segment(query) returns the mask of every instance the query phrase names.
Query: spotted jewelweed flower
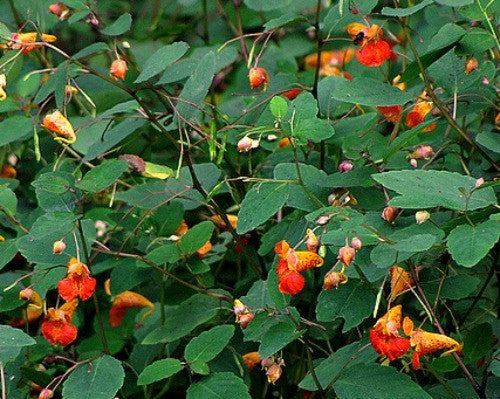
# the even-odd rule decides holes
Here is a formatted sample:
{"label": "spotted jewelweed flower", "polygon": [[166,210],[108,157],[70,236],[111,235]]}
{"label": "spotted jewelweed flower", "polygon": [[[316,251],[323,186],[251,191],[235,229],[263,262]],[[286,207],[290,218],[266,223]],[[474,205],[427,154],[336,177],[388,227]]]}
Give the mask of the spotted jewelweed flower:
{"label": "spotted jewelweed flower", "polygon": [[305,285],[305,279],[300,273],[311,268],[323,266],[323,258],[314,252],[308,251],[295,251],[284,239],[275,245],[274,250],[280,259],[279,259],[276,271],[278,275],[279,283],[279,291],[286,294],[295,295],[301,292]]}
{"label": "spotted jewelweed flower", "polygon": [[5,89],[7,83],[5,74],[0,74],[0,101],[4,101],[7,97],[7,95],[4,89]]}
{"label": "spotted jewelweed flower", "polygon": [[200,259],[204,258],[208,252],[212,249],[212,245],[210,241],[207,241],[203,246],[196,251],[197,254]]}
{"label": "spotted jewelweed flower", "polygon": [[[386,106],[381,106],[377,107],[379,111],[388,121],[393,123],[400,122],[403,110],[403,108],[399,105],[390,105]],[[393,79],[392,84],[393,86],[398,88],[403,91],[406,91],[406,83],[400,83],[401,75],[398,75]]]}
{"label": "spotted jewelweed flower", "polygon": [[109,73],[111,77],[112,77],[119,80],[124,80],[126,76],[128,69],[127,62],[121,59],[116,59],[111,64]]}
{"label": "spotted jewelweed flower", "polygon": [[471,73],[473,71],[478,69],[478,61],[475,57],[471,57],[467,59],[465,69],[465,74],[467,75]]}
{"label": "spotted jewelweed flower", "polygon": [[301,92],[302,90],[298,88],[295,88],[291,89],[280,95],[284,97],[285,97],[290,100],[292,100],[296,98]]}
{"label": "spotted jewelweed flower", "polygon": [[41,331],[45,339],[52,345],[57,344],[64,346],[71,344],[77,337],[78,331],[76,326],[72,325],[71,322],[74,312],[78,304],[78,300],[74,298],[74,300],[67,302],[57,309],[53,308],[49,308],[42,324]]}
{"label": "spotted jewelweed flower", "polygon": [[290,146],[291,144],[291,139],[287,137],[283,137],[278,143],[278,147],[280,148],[284,148]]}
{"label": "spotted jewelweed flower", "polygon": [[255,351],[254,352],[250,352],[245,354],[242,356],[243,360],[243,361],[246,366],[250,371],[254,369],[261,361],[262,360],[259,354],[259,352]]}
{"label": "spotted jewelweed flower", "polygon": [[251,88],[255,88],[260,86],[263,85],[265,91],[267,89],[267,85],[269,82],[269,76],[267,72],[264,68],[260,67],[255,67],[250,69],[248,77]]}
{"label": "spotted jewelweed flower", "polygon": [[248,152],[253,149],[258,148],[260,143],[259,140],[255,140],[248,136],[245,136],[239,140],[237,144],[237,145],[238,152]]}
{"label": "spotted jewelweed flower", "polygon": [[[433,110],[434,106],[433,101],[426,101],[427,94],[424,90],[420,95],[419,99],[411,111],[407,114],[405,123],[407,127],[411,129],[415,127],[424,121],[425,117]],[[436,127],[436,123],[432,123],[421,131],[425,133],[433,131]]]}
{"label": "spotted jewelweed flower", "polygon": [[254,316],[249,310],[247,306],[242,303],[239,299],[235,299],[234,302],[233,307],[233,311],[236,317],[236,322],[239,323],[242,329],[245,329],[252,320],[253,320]]}
{"label": "spotted jewelweed flower", "polygon": [[[117,327],[121,325],[122,321],[125,316],[128,309],[148,307],[148,311],[142,315],[141,320],[142,322],[147,317],[153,313],[155,308],[154,304],[142,295],[132,291],[124,291],[114,297],[112,306],[109,312],[109,322],[112,327]],[[111,294],[109,288],[110,283],[108,278],[105,284],[106,293]]]}
{"label": "spotted jewelweed flower", "polygon": [[[355,52],[353,48],[349,47],[344,49],[335,51],[325,51],[321,52],[320,61],[320,67],[325,67],[330,66],[334,67],[341,66],[351,61],[354,56]],[[318,59],[316,52],[305,57],[304,62],[306,69],[316,69],[318,65],[317,63]]]}
{"label": "spotted jewelweed flower", "polygon": [[461,353],[463,347],[463,343],[460,343],[453,339],[443,334],[434,333],[426,331],[420,328],[415,329],[413,322],[410,318],[405,317],[403,324],[404,333],[410,337],[411,346],[415,348],[412,358],[412,367],[416,370],[420,368],[420,356],[430,354],[444,349],[448,349],[441,356],[447,355],[453,352]]}
{"label": "spotted jewelweed flower", "polygon": [[390,283],[391,290],[390,297],[390,301],[392,301],[398,296],[410,290],[410,286],[411,287],[415,285],[413,278],[409,274],[409,273],[402,268],[398,266],[394,266],[389,269],[391,278]]}
{"label": "spotted jewelweed flower", "polygon": [[392,56],[392,49],[388,42],[383,39],[383,33],[381,28],[377,25],[366,26],[360,23],[352,23],[348,25],[347,30],[348,34],[353,38],[355,44],[360,46],[356,52],[356,58],[363,65],[371,67],[377,67],[381,65]]}
{"label": "spotted jewelweed flower", "polygon": [[90,272],[87,266],[75,258],[71,258],[67,265],[67,277],[59,281],[58,286],[58,290],[59,294],[64,300],[69,301],[79,297],[84,301],[92,297],[96,287],[96,282],[95,278],[90,277]]}
{"label": "spotted jewelweed flower", "polygon": [[274,356],[261,360],[262,368],[266,371],[266,375],[269,383],[274,385],[279,378],[281,377],[282,373],[282,367],[285,366],[283,359],[275,360]]}
{"label": "spotted jewelweed flower", "polygon": [[427,145],[421,145],[416,148],[415,151],[410,154],[410,158],[415,159],[428,159],[434,155],[434,151],[432,147]]}
{"label": "spotted jewelweed flower", "polygon": [[72,126],[68,119],[58,110],[57,110],[52,113],[46,115],[41,124],[41,126],[55,135],[54,140],[64,142],[62,143],[71,144],[76,141],[76,135]]}
{"label": "spotted jewelweed flower", "polygon": [[[224,221],[220,215],[214,215],[209,218],[216,224],[216,226],[223,230],[227,230],[228,228],[225,221]],[[229,223],[234,230],[237,228],[238,216],[233,214],[225,214],[226,218],[228,219]]]}
{"label": "spotted jewelweed flower", "polygon": [[319,73],[320,76],[340,76],[345,78],[349,80],[352,80],[352,75],[349,73],[345,71],[340,70],[338,67],[330,65],[325,65],[320,68]]}
{"label": "spotted jewelweed flower", "polygon": [[[5,49],[14,49],[21,50],[25,55],[34,50],[43,47],[43,43],[37,43],[38,36],[38,32],[32,32],[20,33],[14,32],[16,33],[11,33],[11,40],[6,44],[0,44],[0,48]],[[41,34],[41,38],[42,42],[51,43],[56,41],[57,37],[52,35],[46,34]]]}
{"label": "spotted jewelweed flower", "polygon": [[385,315],[378,319],[372,330],[370,330],[370,341],[375,351],[381,355],[386,357],[391,361],[401,357],[406,354],[410,347],[410,340],[407,339],[400,336],[398,331],[401,327],[402,313],[402,305],[397,305],[389,310]]}
{"label": "spotted jewelweed flower", "polygon": [[27,302],[28,304],[26,308],[24,317],[18,318],[11,320],[8,324],[15,327],[21,327],[26,325],[26,322],[31,323],[37,320],[43,313],[43,305],[44,303],[39,294],[30,287],[24,289],[19,292],[19,299]]}
{"label": "spotted jewelweed flower", "polygon": [[334,288],[338,288],[341,285],[347,283],[348,279],[348,277],[342,272],[333,271],[329,271],[325,276],[324,278],[324,282],[323,286],[325,290],[329,290]]}
{"label": "spotted jewelweed flower", "polygon": [[43,388],[38,397],[38,399],[49,399],[53,398],[54,392],[53,390],[47,388]]}

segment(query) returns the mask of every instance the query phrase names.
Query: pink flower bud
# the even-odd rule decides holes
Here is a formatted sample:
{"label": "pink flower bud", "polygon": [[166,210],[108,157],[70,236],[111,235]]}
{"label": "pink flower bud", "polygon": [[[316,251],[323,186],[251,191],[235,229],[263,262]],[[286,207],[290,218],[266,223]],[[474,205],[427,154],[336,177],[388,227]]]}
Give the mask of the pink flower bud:
{"label": "pink flower bud", "polygon": [[485,181],[483,177],[482,177],[478,179],[477,179],[475,183],[475,188],[477,188],[481,186],[483,184],[484,184]]}
{"label": "pink flower bud", "polygon": [[357,250],[361,249],[362,245],[362,242],[360,238],[356,237],[353,237],[351,241],[351,246],[356,250]]}
{"label": "pink flower bud", "polygon": [[320,216],[316,221],[317,224],[322,226],[323,225],[327,224],[329,222],[330,218],[329,216],[323,215],[324,216]]}
{"label": "pink flower bud", "polygon": [[392,223],[396,218],[398,214],[398,209],[394,207],[390,206],[386,206],[388,207],[385,207],[382,213],[382,218],[386,221],[390,223]]}
{"label": "pink flower bud", "polygon": [[339,249],[338,258],[345,266],[349,266],[354,259],[356,253],[355,249],[349,246],[345,246]]}
{"label": "pink flower bud", "polygon": [[434,152],[431,146],[423,145],[423,146],[416,147],[418,148],[409,156],[414,159],[429,159],[433,154],[434,156]]}
{"label": "pink flower bud", "polygon": [[342,272],[330,271],[325,275],[324,282],[324,289],[327,290],[340,287],[338,286],[345,283],[348,281],[348,277],[343,273]]}
{"label": "pink flower bud", "polygon": [[61,240],[53,243],[53,254],[58,254],[64,252],[65,248],[66,250],[66,243],[65,245],[64,241]]}
{"label": "pink flower bud", "polygon": [[[237,146],[239,152],[247,152],[251,150],[253,148],[255,148],[255,140],[247,136],[244,137],[238,141]],[[258,146],[258,141],[257,144]]]}
{"label": "pink flower bud", "polygon": [[339,165],[338,169],[340,173],[346,173],[353,169],[353,163],[349,160],[343,160]]}
{"label": "pink flower bud", "polygon": [[38,399],[49,399],[53,397],[54,393],[52,390],[45,388],[40,392]]}
{"label": "pink flower bud", "polygon": [[410,160],[410,165],[414,167],[415,169],[418,165],[417,160],[413,158],[411,159]]}

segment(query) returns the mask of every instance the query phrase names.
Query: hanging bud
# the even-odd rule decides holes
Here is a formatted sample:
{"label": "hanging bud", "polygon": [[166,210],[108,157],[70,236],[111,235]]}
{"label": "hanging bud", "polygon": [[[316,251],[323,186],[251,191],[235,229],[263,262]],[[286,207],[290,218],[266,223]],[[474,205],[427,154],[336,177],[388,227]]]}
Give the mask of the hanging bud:
{"label": "hanging bud", "polygon": [[352,161],[348,160],[343,160],[339,165],[338,169],[340,173],[346,173],[353,169],[353,165]]}
{"label": "hanging bud", "polygon": [[465,73],[466,75],[470,74],[473,70],[477,70],[478,68],[478,61],[476,58],[472,57],[466,60]]}
{"label": "hanging bud", "polygon": [[281,377],[282,371],[280,364],[274,363],[267,369],[266,374],[269,383],[273,384],[273,386],[280,377]]}
{"label": "hanging bud", "polygon": [[262,359],[261,364],[262,369],[267,369],[272,366],[275,362],[273,357],[268,357],[264,359]]}
{"label": "hanging bud", "polygon": [[49,399],[53,398],[54,393],[52,390],[45,388],[43,388],[38,397],[38,399]]}
{"label": "hanging bud", "polygon": [[306,233],[306,246],[308,251],[315,252],[317,251],[320,241],[319,239],[314,233],[311,229],[308,229]]}
{"label": "hanging bud", "polygon": [[415,213],[415,217],[416,221],[417,224],[421,224],[425,222],[430,218],[430,213],[427,211],[423,210]]}
{"label": "hanging bud", "polygon": [[244,136],[243,138],[238,141],[237,146],[239,152],[247,152],[259,146],[259,141],[255,140],[248,136]]}
{"label": "hanging bud", "polygon": [[478,178],[475,183],[475,188],[477,188],[481,186],[481,185],[485,183],[485,179],[482,177],[480,178]]}
{"label": "hanging bud", "polygon": [[322,226],[328,223],[330,219],[330,217],[326,215],[322,215],[324,216],[320,216],[316,221],[317,224],[321,226]]}
{"label": "hanging bud", "polygon": [[269,76],[267,72],[264,68],[258,67],[253,67],[255,68],[251,68],[248,75],[251,88],[255,88],[264,85],[264,90],[266,90],[268,82],[269,82]]}
{"label": "hanging bud", "polygon": [[382,218],[386,221],[390,223],[392,223],[396,218],[398,214],[398,209],[394,207],[390,206],[386,206],[388,207],[385,207],[382,213]]}
{"label": "hanging bud", "polygon": [[52,4],[49,7],[49,12],[55,15],[58,19],[62,21],[67,19],[68,18],[70,14],[70,10],[66,7],[64,3],[60,2]]}
{"label": "hanging bud", "polygon": [[339,249],[338,258],[344,266],[349,266],[354,259],[355,257],[355,253],[356,253],[355,249],[347,245]]}
{"label": "hanging bud", "polygon": [[357,237],[353,237],[351,241],[351,247],[352,247],[357,251],[362,248],[362,243],[361,239]]}
{"label": "hanging bud", "polygon": [[246,313],[238,317],[238,321],[242,329],[245,329],[252,320],[253,320],[254,316],[252,313]]}
{"label": "hanging bud", "polygon": [[8,164],[7,164],[3,166],[0,171],[0,177],[4,178],[8,178],[15,179],[17,176],[17,171],[12,165]]}
{"label": "hanging bud", "polygon": [[112,77],[118,80],[124,80],[127,73],[128,68],[127,64],[124,60],[120,59],[117,59],[112,62],[109,73],[111,77]]}
{"label": "hanging bud", "polygon": [[239,299],[235,299],[233,305],[233,311],[236,316],[243,314],[248,311],[248,309]]}
{"label": "hanging bud", "polygon": [[418,166],[417,160],[413,158],[411,159],[410,160],[410,165],[415,168]]}
{"label": "hanging bud", "polygon": [[328,290],[339,287],[339,285],[344,284],[348,281],[348,278],[344,273],[335,271],[330,271],[325,275],[324,280],[324,290]]}
{"label": "hanging bud", "polygon": [[435,154],[432,147],[427,145],[423,145],[423,146],[416,147],[418,148],[410,155],[411,158],[416,159],[428,159]]}
{"label": "hanging bud", "polygon": [[243,361],[246,366],[250,371],[254,369],[256,365],[260,363],[261,361],[260,354],[256,351],[252,352],[250,352],[243,355],[242,357]]}
{"label": "hanging bud", "polygon": [[66,248],[66,244],[61,240],[60,240],[53,243],[53,254],[58,254],[64,252],[64,251]]}
{"label": "hanging bud", "polygon": [[7,95],[4,89],[6,86],[6,75],[4,74],[0,74],[0,101],[4,101],[7,97]]}

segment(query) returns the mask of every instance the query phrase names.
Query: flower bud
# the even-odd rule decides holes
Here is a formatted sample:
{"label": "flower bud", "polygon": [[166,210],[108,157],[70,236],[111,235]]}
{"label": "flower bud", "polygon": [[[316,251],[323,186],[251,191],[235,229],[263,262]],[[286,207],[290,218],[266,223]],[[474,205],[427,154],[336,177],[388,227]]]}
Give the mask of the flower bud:
{"label": "flower bud", "polygon": [[116,78],[114,79],[124,80],[128,69],[127,63],[123,60],[121,59],[117,59],[112,62],[109,73],[111,77]]}
{"label": "flower bud", "polygon": [[410,155],[411,158],[416,159],[429,159],[433,154],[434,156],[434,152],[431,146],[423,145],[423,146],[416,147],[418,148]]}
{"label": "flower bud", "polygon": [[354,259],[355,257],[355,253],[356,253],[355,249],[347,245],[339,249],[338,258],[345,266],[349,266]]}
{"label": "flower bud", "polygon": [[64,251],[66,248],[66,244],[61,240],[60,240],[53,243],[53,254],[58,254],[64,252]]}
{"label": "flower bud", "polygon": [[243,314],[246,312],[248,312],[248,308],[238,299],[235,299],[233,305],[233,311],[236,316]]}
{"label": "flower bud", "polygon": [[353,237],[351,241],[351,247],[353,247],[356,251],[362,248],[362,243],[361,239],[357,237]]}
{"label": "flower bud", "polygon": [[254,148],[257,148],[259,145],[259,141],[255,140],[248,136],[244,136],[243,138],[238,141],[237,146],[239,152],[247,152]]}
{"label": "flower bud", "polygon": [[278,136],[277,136],[273,134],[269,134],[266,139],[267,139],[267,141],[271,142],[277,140]]}
{"label": "flower bud", "polygon": [[252,320],[253,320],[254,316],[252,313],[247,313],[240,316],[239,315],[238,321],[242,329],[245,329]]}
{"label": "flower bud", "polygon": [[338,169],[340,173],[346,173],[353,169],[353,165],[352,161],[348,160],[344,160],[339,164]]}
{"label": "flower bud", "polygon": [[68,18],[70,13],[70,10],[66,7],[64,3],[60,2],[52,4],[49,7],[49,12],[53,14],[57,17],[62,21]]}
{"label": "flower bud", "polygon": [[421,224],[425,222],[430,218],[430,213],[427,211],[423,210],[415,213],[415,217],[416,221],[417,224]]}
{"label": "flower bud", "polygon": [[95,228],[97,232],[96,233],[97,237],[101,237],[104,236],[107,230],[107,227],[105,222],[101,220],[97,220],[94,225]]}
{"label": "flower bud", "polygon": [[490,81],[487,77],[483,77],[481,80],[481,83],[486,86],[490,85]]}
{"label": "flower bud", "polygon": [[386,207],[385,207],[382,213],[382,218],[386,221],[390,223],[392,223],[396,218],[398,214],[398,210],[396,207],[388,206]]}
{"label": "flower bud", "polygon": [[248,75],[251,88],[255,88],[264,85],[265,90],[269,81],[269,76],[267,72],[264,68],[258,67],[253,67],[255,68],[251,68]]}
{"label": "flower bud", "polygon": [[470,74],[473,70],[477,70],[478,68],[478,61],[476,58],[472,57],[468,59],[467,59],[465,67],[465,73],[466,75]]}
{"label": "flower bud", "polygon": [[24,289],[19,292],[19,299],[22,300],[26,301],[30,301],[34,293],[34,291],[33,289],[28,287]]}
{"label": "flower bud", "polygon": [[54,393],[52,390],[45,388],[43,388],[38,397],[38,399],[49,399],[53,397]]}
{"label": "flower bud", "polygon": [[128,49],[132,48],[131,47],[130,43],[127,41],[123,41],[122,44],[123,48]]}
{"label": "flower bud", "polygon": [[326,215],[322,215],[324,216],[320,216],[316,221],[317,224],[322,226],[328,223],[330,219],[330,217]]}
{"label": "flower bud", "polygon": [[478,178],[475,183],[475,188],[477,188],[481,186],[483,183],[484,185],[485,180],[482,176],[481,178]]}
{"label": "flower bud", "polygon": [[410,158],[410,165],[415,168],[418,166],[417,160],[412,158],[411,160]]}
{"label": "flower bud", "polygon": [[277,380],[281,377],[282,371],[280,364],[274,363],[267,369],[266,374],[269,383],[274,384],[275,384]]}
{"label": "flower bud", "polygon": [[315,252],[317,251],[320,241],[319,239],[314,233],[311,229],[308,229],[306,233],[306,246],[308,251]]}
{"label": "flower bud", "polygon": [[342,272],[330,271],[325,275],[324,280],[324,288],[325,290],[329,290],[334,288],[338,288],[339,285],[344,284],[348,281],[348,277],[343,273]]}
{"label": "flower bud", "polygon": [[268,357],[266,358],[261,360],[261,365],[262,369],[267,369],[273,365],[274,363],[275,365],[274,358],[272,357]]}

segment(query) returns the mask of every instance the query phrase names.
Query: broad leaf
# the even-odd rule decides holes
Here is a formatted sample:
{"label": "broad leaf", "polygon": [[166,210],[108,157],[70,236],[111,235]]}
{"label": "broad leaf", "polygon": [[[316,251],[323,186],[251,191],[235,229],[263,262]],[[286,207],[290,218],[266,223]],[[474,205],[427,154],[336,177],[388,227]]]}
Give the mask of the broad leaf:
{"label": "broad leaf", "polygon": [[146,60],[143,69],[137,78],[134,83],[141,83],[159,74],[169,65],[181,58],[185,54],[189,47],[185,42],[178,42],[164,46],[158,50]]}
{"label": "broad leaf", "polygon": [[187,399],[237,399],[249,399],[251,398],[248,392],[248,389],[243,380],[232,373],[228,372],[219,372],[207,377],[196,383],[191,385],[187,391]]}
{"label": "broad leaf", "polygon": [[306,332],[306,330],[298,331],[296,330],[295,326],[285,323],[281,323],[271,326],[268,331],[263,335],[259,349],[259,353],[262,359],[269,357],[277,352],[284,347],[298,338]]}
{"label": "broad leaf", "polygon": [[182,237],[180,243],[180,248],[182,252],[189,255],[193,253],[202,247],[210,238],[213,232],[215,226],[212,222],[208,221],[204,221],[196,225],[187,231]]}
{"label": "broad leaf", "polygon": [[191,363],[199,361],[204,362],[208,362],[214,358],[226,347],[233,335],[235,330],[233,325],[223,325],[214,327],[211,329],[202,333],[197,337],[193,338],[186,346],[184,355],[187,362]]}
{"label": "broad leaf", "polygon": [[423,0],[422,2],[414,6],[406,8],[396,8],[386,7],[382,8],[382,14],[387,16],[400,17],[405,17],[414,14],[429,5],[433,4],[434,0]]}
{"label": "broad leaf", "polygon": [[101,34],[102,33],[109,36],[117,36],[122,34],[126,32],[130,29],[132,22],[132,16],[127,13],[122,15],[115,21],[109,26],[101,30]]}
{"label": "broad leaf", "polygon": [[145,368],[139,376],[137,383],[139,385],[146,385],[169,377],[175,374],[180,371],[183,367],[181,363],[178,359],[171,358],[167,358],[156,361]]}
{"label": "broad leaf", "polygon": [[76,186],[82,190],[93,194],[98,193],[112,184],[125,172],[129,169],[126,161],[118,160],[113,160],[105,161],[100,165],[87,172],[84,177]]}

